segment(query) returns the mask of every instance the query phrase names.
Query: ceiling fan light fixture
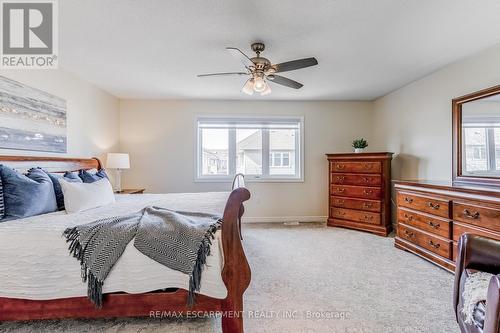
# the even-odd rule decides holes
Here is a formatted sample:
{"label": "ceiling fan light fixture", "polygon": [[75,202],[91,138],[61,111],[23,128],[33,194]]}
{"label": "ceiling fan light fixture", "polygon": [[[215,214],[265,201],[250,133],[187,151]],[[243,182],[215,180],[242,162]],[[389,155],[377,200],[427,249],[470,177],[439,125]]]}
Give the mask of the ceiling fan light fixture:
{"label": "ceiling fan light fixture", "polygon": [[198,75],[198,77],[215,77],[240,75],[251,76],[245,83],[241,90],[244,94],[253,95],[256,91],[262,95],[267,95],[271,93],[269,82],[294,89],[299,89],[303,87],[303,84],[283,76],[275,74],[278,73],[293,71],[299,69],[318,65],[317,59],[313,57],[300,59],[274,64],[268,59],[260,55],[265,50],[265,45],[260,42],[251,44],[252,50],[256,53],[256,57],[250,57],[236,47],[227,47],[226,49],[240,59],[246,71],[234,72],[224,72]]}
{"label": "ceiling fan light fixture", "polygon": [[262,77],[258,76],[257,75],[254,79],[253,86],[254,91],[262,93],[264,91],[265,91],[268,86],[264,79]]}
{"label": "ceiling fan light fixture", "polygon": [[249,78],[251,79],[248,79],[242,88],[242,90],[241,91],[249,95],[253,95],[254,91],[254,82],[253,78]]}
{"label": "ceiling fan light fixture", "polygon": [[259,94],[262,96],[264,96],[270,94],[272,91],[269,85],[269,83],[268,85],[266,81],[266,89]]}

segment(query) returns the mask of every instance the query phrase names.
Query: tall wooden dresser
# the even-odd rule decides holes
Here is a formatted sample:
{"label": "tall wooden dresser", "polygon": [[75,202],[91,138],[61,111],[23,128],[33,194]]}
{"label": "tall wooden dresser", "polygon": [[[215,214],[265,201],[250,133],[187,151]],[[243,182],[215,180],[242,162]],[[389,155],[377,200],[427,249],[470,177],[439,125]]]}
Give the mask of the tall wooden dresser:
{"label": "tall wooden dresser", "polygon": [[351,228],[366,231],[387,237],[391,230],[391,206],[390,199],[391,195],[390,186],[392,153],[382,152],[380,153],[355,153],[327,154],[329,165],[329,211],[328,226]]}
{"label": "tall wooden dresser", "polygon": [[425,182],[397,181],[395,185],[397,201],[397,235],[395,239],[395,246],[418,255],[450,271],[454,271],[457,252],[457,242],[461,235],[466,232],[500,240],[500,191],[493,188],[465,185],[460,186],[439,182]]}

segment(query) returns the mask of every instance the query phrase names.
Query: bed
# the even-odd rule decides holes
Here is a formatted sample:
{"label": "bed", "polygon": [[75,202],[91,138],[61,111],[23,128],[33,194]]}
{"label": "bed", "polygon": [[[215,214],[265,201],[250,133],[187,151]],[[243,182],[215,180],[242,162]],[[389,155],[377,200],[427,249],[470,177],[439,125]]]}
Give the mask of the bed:
{"label": "bed", "polygon": [[[241,242],[241,218],[244,212],[243,202],[250,198],[250,193],[244,186],[244,178],[240,174],[234,179],[232,192],[185,193],[167,194],[118,195],[114,204],[74,214],[67,214],[63,211],[12,221],[0,223],[0,320],[32,320],[37,319],[154,316],[169,314],[177,316],[195,314],[199,317],[213,312],[222,317],[222,332],[243,332],[243,294],[250,282],[250,270]],[[202,286],[193,307],[186,306],[188,276],[159,264],[143,255],[130,243],[110,274],[104,288],[105,297],[102,309],[96,309],[86,296],[86,285],[81,282],[79,265],[68,253],[66,244],[61,236],[63,230],[68,227],[102,218],[135,212],[148,205],[156,205],[167,208],[188,211],[200,211],[222,215],[222,227],[216,234],[203,276]],[[83,169],[102,168],[99,159],[82,159],[43,157],[0,156],[0,163],[21,171],[37,166],[52,172],[62,172]]]}

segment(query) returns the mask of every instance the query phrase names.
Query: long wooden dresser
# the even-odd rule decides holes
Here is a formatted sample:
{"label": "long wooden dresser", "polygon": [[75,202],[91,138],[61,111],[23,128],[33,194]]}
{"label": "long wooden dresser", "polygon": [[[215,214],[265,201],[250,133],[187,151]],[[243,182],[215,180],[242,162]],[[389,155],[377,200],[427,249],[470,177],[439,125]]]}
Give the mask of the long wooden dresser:
{"label": "long wooden dresser", "polygon": [[387,236],[391,229],[390,178],[392,153],[383,152],[381,153],[357,153],[327,154],[329,165],[329,211],[328,226],[351,228],[366,231],[380,235]]}
{"label": "long wooden dresser", "polygon": [[453,185],[449,183],[429,182],[397,181],[395,184],[397,204],[397,235],[395,239],[395,246],[414,253],[450,271],[455,269],[455,261],[457,254],[457,241],[463,233],[471,233],[496,239],[500,239],[500,190],[476,186],[464,185]]}

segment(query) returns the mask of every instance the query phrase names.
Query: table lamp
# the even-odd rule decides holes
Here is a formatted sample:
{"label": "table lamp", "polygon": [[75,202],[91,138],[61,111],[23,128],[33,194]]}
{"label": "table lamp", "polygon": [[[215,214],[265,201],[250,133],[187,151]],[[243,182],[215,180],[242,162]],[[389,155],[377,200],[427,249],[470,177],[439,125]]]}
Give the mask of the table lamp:
{"label": "table lamp", "polygon": [[129,169],[130,165],[129,154],[125,153],[107,153],[107,160],[106,167],[109,169],[116,169],[116,174],[117,174],[115,182],[115,192],[122,192],[121,183],[121,173],[123,169]]}

